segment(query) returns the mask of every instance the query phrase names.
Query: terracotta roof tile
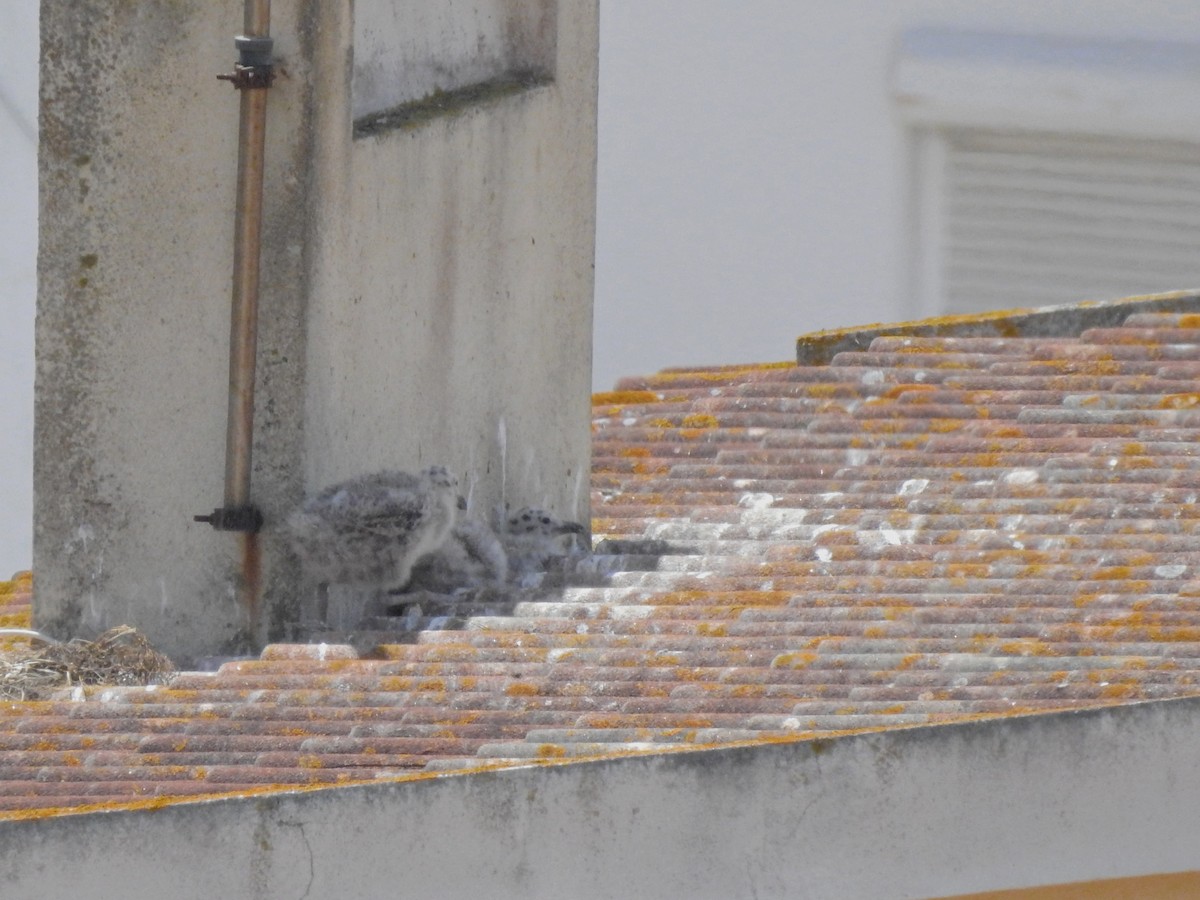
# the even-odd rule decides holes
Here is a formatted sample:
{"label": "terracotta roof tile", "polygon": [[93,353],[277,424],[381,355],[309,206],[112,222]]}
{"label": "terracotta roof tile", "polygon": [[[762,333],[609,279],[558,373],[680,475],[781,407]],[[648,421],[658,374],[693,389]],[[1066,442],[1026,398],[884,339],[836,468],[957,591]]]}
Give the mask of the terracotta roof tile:
{"label": "terracotta roof tile", "polygon": [[[1134,312],[1123,327],[1090,328],[1078,337],[885,335],[836,355],[830,365],[765,365],[676,370],[623,381],[594,399],[593,532],[623,554],[580,562],[566,588],[533,590],[523,602],[461,610],[455,618],[425,616],[411,634],[393,621],[348,643],[270,646],[257,659],[228,662],[215,674],[183,673],[163,687],[64,689],[48,701],[0,704],[0,809],[61,811],[141,798],[336,784],[490,765],[528,764],[757,740],[791,739],[1200,694],[1200,449],[1200,314]],[[28,624],[28,581],[0,593],[0,618]]]}
{"label": "terracotta roof tile", "polygon": [[0,628],[29,628],[31,617],[32,575],[28,572],[18,572],[8,582],[0,582]]}

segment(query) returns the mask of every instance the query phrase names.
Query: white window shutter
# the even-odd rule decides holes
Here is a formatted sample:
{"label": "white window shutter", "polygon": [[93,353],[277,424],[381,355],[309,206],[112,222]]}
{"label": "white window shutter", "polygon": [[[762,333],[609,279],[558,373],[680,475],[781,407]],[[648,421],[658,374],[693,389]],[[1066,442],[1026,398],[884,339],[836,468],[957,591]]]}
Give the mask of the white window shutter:
{"label": "white window shutter", "polygon": [[900,122],[907,128],[912,152],[909,229],[912,313],[930,315],[1049,305],[1200,287],[1200,45],[1117,37],[1091,40],[1059,36],[968,32],[920,27],[902,34],[893,79],[893,96]]}
{"label": "white window shutter", "polygon": [[931,200],[942,208],[935,218],[942,229],[934,251],[940,291],[939,311],[952,313],[1025,306],[1042,306],[1088,299],[1098,300],[1200,286],[1200,145],[1182,142],[975,129],[945,130],[941,136],[944,146],[938,154],[944,169],[934,185],[940,196]]}

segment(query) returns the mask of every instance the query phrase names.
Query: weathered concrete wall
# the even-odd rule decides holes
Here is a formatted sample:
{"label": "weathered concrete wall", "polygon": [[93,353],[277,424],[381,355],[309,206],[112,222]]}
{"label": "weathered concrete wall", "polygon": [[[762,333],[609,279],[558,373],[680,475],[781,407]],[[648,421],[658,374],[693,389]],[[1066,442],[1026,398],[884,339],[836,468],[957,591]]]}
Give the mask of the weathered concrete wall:
{"label": "weathered concrete wall", "polygon": [[596,49],[595,4],[590,2],[562,4],[550,83],[478,102],[451,98],[442,114],[352,140],[345,104],[319,102],[309,350],[307,483],[315,487],[401,458],[416,467],[444,462],[465,476],[463,488],[472,506],[487,512],[497,503],[534,503],[586,518],[588,494],[590,371],[590,308],[594,214]]}
{"label": "weathered concrete wall", "polygon": [[424,97],[436,91],[447,91],[495,79],[513,72],[553,73],[555,66],[556,19],[558,0],[468,0],[455,3],[396,3],[391,0],[356,0],[354,7],[354,58],[352,108],[355,117],[373,113]]}
{"label": "weathered concrete wall", "polygon": [[586,516],[587,417],[595,158],[596,12],[594,0],[562,4],[553,79],[541,87],[427,118],[411,129],[351,138],[352,4],[294,0],[272,4],[278,78],[270,93],[252,501],[264,511],[262,603],[253,615],[238,601],[242,537],[214,532],[191,518],[222,503],[238,98],[215,74],[232,71],[242,14],[240,2],[122,2],[46,0],[42,3],[41,216],[35,446],[35,620],[38,627],[64,637],[132,623],[178,661],[243,650],[281,633],[296,614],[296,576],[272,528],[309,488],[374,467],[416,468],[434,461],[455,468],[486,502],[545,503],[571,516]]}
{"label": "weathered concrete wall", "polygon": [[1200,737],[1200,700],[1188,699],[1068,714],[881,733],[825,742],[782,744],[490,773],[280,796],[224,800],[155,810],[0,823],[0,893],[32,898],[69,896],[83,882],[94,898],[411,896],[446,898],[757,898],[890,900],[1195,870],[1200,824],[1200,776],[1194,756]]}
{"label": "weathered concrete wall", "polygon": [[[64,637],[132,623],[171,653],[186,655],[229,649],[244,642],[248,626],[236,601],[237,539],[190,520],[220,504],[222,493],[238,99],[235,90],[214,75],[233,70],[232,37],[241,22],[240,3],[119,3],[46,1],[42,5],[39,294],[35,404],[35,620],[38,627]],[[295,352],[304,301],[303,259],[306,187],[300,137],[309,129],[297,22],[298,4],[276,4],[277,51],[291,71],[270,98],[260,380],[273,393],[263,397],[256,476],[256,499],[271,516],[299,494],[296,437],[272,433],[300,423],[303,354]]]}

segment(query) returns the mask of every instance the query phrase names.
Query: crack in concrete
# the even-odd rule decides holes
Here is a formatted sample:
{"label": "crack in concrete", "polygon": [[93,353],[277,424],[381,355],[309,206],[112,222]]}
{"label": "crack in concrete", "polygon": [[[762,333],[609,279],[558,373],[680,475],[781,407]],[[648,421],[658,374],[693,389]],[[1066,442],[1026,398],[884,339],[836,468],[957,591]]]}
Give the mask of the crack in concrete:
{"label": "crack in concrete", "polygon": [[280,825],[284,827],[290,827],[298,829],[307,852],[308,857],[309,879],[307,884],[303,892],[300,896],[299,900],[306,900],[310,895],[315,879],[315,863],[313,849],[306,834],[304,821],[280,821]]}

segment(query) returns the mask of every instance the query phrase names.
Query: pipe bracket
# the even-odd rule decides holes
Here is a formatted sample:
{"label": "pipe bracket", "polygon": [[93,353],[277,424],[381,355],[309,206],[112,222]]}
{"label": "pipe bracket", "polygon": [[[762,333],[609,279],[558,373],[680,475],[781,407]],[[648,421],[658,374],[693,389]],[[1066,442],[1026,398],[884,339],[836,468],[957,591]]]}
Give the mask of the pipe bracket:
{"label": "pipe bracket", "polygon": [[230,81],[236,89],[263,89],[271,87],[275,76],[272,55],[273,39],[265,36],[237,36],[234,43],[240,54],[232,74],[218,74],[217,79]]}
{"label": "pipe bracket", "polygon": [[228,506],[215,509],[210,515],[194,515],[194,521],[211,524],[216,531],[232,531],[250,533],[256,533],[260,531],[264,523],[264,518],[260,510],[252,505],[230,507]]}

